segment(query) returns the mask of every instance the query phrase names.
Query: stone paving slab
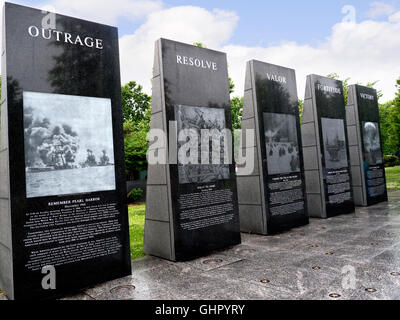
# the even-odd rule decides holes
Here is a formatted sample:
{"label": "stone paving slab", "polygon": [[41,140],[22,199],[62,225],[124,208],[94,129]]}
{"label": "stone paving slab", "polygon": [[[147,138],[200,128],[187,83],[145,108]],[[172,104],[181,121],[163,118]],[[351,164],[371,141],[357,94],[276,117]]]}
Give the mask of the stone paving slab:
{"label": "stone paving slab", "polygon": [[[234,299],[272,300],[305,299],[330,300],[339,299],[400,299],[400,276],[390,275],[400,269],[400,192],[390,199],[390,204],[382,204],[368,208],[358,208],[356,214],[341,216],[325,220],[311,219],[310,225],[269,237],[247,234],[242,234],[242,244],[190,262],[180,263],[170,263],[150,256],[133,262],[133,276],[125,278],[121,281],[98,286],[85,292],[91,297],[105,299],[113,298],[108,295],[113,285],[129,284],[136,287],[136,293],[127,291],[119,298],[130,299],[142,298],[159,299],[210,299],[215,300]],[[355,281],[350,289],[346,285],[346,278],[352,270]],[[374,292],[366,292],[368,288],[377,290]],[[339,297],[329,296],[336,292]]]}
{"label": "stone paving slab", "polygon": [[[152,300],[223,300],[227,299],[236,300],[248,299],[253,300],[334,300],[338,299],[365,300],[400,300],[400,192],[391,192],[389,203],[366,208],[357,208],[356,214],[339,216],[325,220],[311,219],[310,225],[295,229],[270,237],[247,234],[242,234],[242,244],[189,262],[175,263],[152,257],[147,257],[132,261],[132,276],[108,282],[79,292],[75,295],[63,298],[67,300]],[[6,299],[0,292],[0,300]]]}

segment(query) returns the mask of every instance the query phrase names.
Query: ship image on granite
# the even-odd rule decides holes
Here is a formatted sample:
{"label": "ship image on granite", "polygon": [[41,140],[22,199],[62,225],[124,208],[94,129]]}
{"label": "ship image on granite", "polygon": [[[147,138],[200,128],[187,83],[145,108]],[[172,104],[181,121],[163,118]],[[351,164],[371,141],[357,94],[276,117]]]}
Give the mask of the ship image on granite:
{"label": "ship image on granite", "polygon": [[24,137],[25,145],[26,189],[28,198],[73,194],[88,193],[102,191],[115,190],[115,176],[111,108],[111,101],[107,99],[29,92],[24,92]]}

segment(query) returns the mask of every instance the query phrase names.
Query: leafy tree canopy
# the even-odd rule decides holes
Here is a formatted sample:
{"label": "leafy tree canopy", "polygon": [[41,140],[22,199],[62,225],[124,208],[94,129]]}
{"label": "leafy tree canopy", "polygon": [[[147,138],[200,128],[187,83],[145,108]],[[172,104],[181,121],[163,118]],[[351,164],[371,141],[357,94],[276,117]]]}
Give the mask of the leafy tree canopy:
{"label": "leafy tree canopy", "polygon": [[150,109],[151,103],[151,97],[142,91],[143,87],[135,82],[136,81],[132,81],[121,87],[122,95],[122,108],[124,121],[130,120],[136,123],[144,119],[147,111]]}
{"label": "leafy tree canopy", "polygon": [[122,86],[122,107],[124,122],[124,141],[125,153],[126,171],[130,178],[131,179],[137,179],[141,171],[147,170],[147,152],[148,148],[147,135],[150,129],[151,107],[151,97],[142,91],[142,86],[137,84],[135,81],[132,81]]}
{"label": "leafy tree canopy", "polygon": [[[348,93],[349,92],[350,82],[351,78],[347,78],[343,80],[343,87],[345,100],[345,104],[347,105]],[[366,86],[367,87],[372,88],[380,81],[375,81],[373,82],[369,82],[366,84],[357,83],[357,84]],[[340,76],[336,73],[330,73],[332,74],[328,74],[327,77],[336,80],[340,80]],[[379,91],[377,92],[378,100],[379,102],[379,100],[383,95],[381,91]]]}
{"label": "leafy tree canopy", "polygon": [[384,126],[387,130],[382,134],[385,135],[384,139],[384,147],[388,155],[389,154],[396,154],[400,149],[400,77],[396,82],[396,86],[397,92],[396,92],[394,100],[385,104],[380,107],[381,117],[381,127]]}

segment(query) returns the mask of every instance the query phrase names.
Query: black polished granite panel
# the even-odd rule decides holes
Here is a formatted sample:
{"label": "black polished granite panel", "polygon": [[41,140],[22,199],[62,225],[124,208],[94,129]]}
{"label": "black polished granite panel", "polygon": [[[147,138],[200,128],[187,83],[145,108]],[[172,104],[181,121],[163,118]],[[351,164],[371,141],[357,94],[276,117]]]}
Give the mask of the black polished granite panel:
{"label": "black polished granite panel", "polygon": [[351,184],[351,177],[350,162],[347,131],[346,128],[346,116],[343,90],[343,86],[341,81],[320,76],[312,75],[312,84],[315,95],[315,101],[317,109],[318,123],[323,175],[323,181],[325,193],[326,209],[327,218],[334,216],[354,212],[355,209]]}
{"label": "black polished granite panel", "polygon": [[[223,175],[207,178],[204,166],[187,166],[169,165],[172,203],[175,253],[175,260],[187,260],[210,252],[219,249],[241,243],[240,234],[235,165],[231,164],[221,169]],[[161,39],[162,62],[166,116],[167,121],[178,121],[178,130],[187,125],[192,128],[201,128],[232,129],[229,89],[226,54],[211,50],[172,41]],[[226,200],[218,200],[219,196]],[[226,152],[233,153],[232,149]]]}
{"label": "black polished granite panel", "polygon": [[363,164],[364,176],[368,206],[388,201],[385,170],[384,164],[380,123],[378,100],[376,90],[365,86],[355,85],[357,97],[358,114],[360,130],[362,154],[363,154]]}
{"label": "black polished granite panel", "polygon": [[260,145],[264,186],[264,195],[266,203],[266,217],[268,234],[275,233],[290,228],[308,224],[307,206],[305,196],[304,167],[298,101],[295,70],[257,61],[253,61],[259,127]]}
{"label": "black polished granite panel", "polygon": [[[6,51],[4,55],[6,70],[3,69],[3,82],[7,82],[7,106],[8,112],[10,192],[11,198],[13,269],[14,292],[8,292],[9,296],[19,299],[49,298],[61,295],[66,292],[130,274],[130,253],[127,208],[125,202],[126,188],[125,181],[118,39],[117,28],[55,14],[55,29],[41,29],[49,16],[42,11],[12,4],[6,3],[5,8]],[[41,267],[52,264],[56,270],[56,290],[43,290]]]}

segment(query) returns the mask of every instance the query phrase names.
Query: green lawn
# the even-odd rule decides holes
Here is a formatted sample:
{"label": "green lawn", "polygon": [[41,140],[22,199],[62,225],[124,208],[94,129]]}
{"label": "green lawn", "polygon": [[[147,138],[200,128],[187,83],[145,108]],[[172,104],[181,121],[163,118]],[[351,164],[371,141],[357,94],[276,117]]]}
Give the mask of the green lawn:
{"label": "green lawn", "polygon": [[128,210],[129,210],[129,222],[130,236],[131,254],[131,258],[134,259],[140,258],[145,256],[143,249],[144,230],[145,216],[145,203],[140,205],[130,206]]}
{"label": "green lawn", "polygon": [[386,168],[386,174],[387,180],[388,190],[400,190],[400,166],[396,166],[398,167]]}

